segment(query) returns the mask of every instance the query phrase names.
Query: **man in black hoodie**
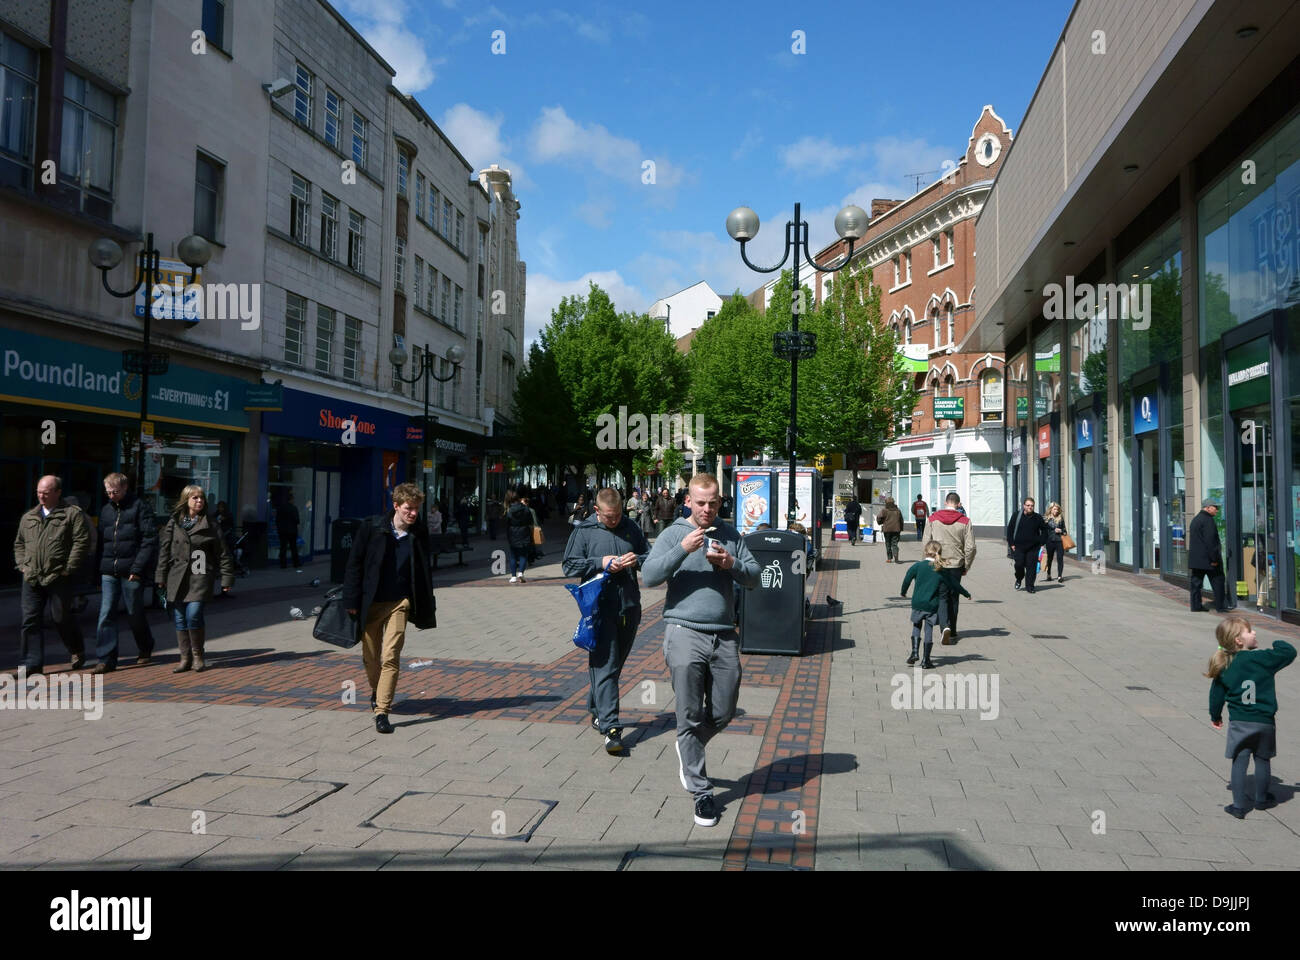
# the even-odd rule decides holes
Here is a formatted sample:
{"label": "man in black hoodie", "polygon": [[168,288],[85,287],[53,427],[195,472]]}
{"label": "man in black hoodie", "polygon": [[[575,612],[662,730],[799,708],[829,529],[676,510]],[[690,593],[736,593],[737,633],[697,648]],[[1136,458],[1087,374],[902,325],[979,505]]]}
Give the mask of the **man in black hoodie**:
{"label": "man in black hoodie", "polygon": [[97,628],[97,655],[99,663],[92,672],[103,673],[115,671],[118,659],[118,633],[114,611],[120,596],[137,649],[137,666],[152,663],[154,642],[144,610],[142,592],[146,584],[153,583],[157,551],[156,520],[151,505],[128,490],[128,479],[123,473],[110,473],[103,481],[108,500],[101,510],[98,527],[101,550],[101,607]]}
{"label": "man in black hoodie", "polygon": [[1022,511],[1010,520],[1007,529],[1007,541],[1014,553],[1015,571],[1015,589],[1019,590],[1024,580],[1026,592],[1034,594],[1039,550],[1047,542],[1049,531],[1041,515],[1034,511],[1035,501],[1031,498],[1026,498],[1023,503]]}
{"label": "man in black hoodie", "polygon": [[576,526],[568,540],[562,563],[564,574],[584,581],[607,569],[611,578],[602,591],[599,602],[599,634],[596,647],[589,653],[590,692],[589,703],[593,727],[603,735],[607,752],[614,756],[623,753],[619,715],[619,689],[621,669],[630,653],[641,618],[640,595],[636,572],[648,555],[650,547],[639,525],[624,516],[621,494],[611,488],[602,488],[595,496],[595,513]]}

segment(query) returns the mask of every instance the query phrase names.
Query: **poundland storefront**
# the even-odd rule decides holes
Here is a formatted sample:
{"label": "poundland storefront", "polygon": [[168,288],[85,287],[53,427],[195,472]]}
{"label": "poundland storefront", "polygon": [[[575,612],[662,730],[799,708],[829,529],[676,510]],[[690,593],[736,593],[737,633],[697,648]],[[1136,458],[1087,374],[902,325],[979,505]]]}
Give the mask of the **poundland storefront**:
{"label": "poundland storefront", "polygon": [[[141,378],[123,371],[121,351],[44,337],[22,330],[2,329],[0,353],[0,543],[13,543],[18,517],[35,504],[35,485],[40,476],[51,472],[64,478],[64,496],[74,496],[93,518],[103,503],[103,476],[117,470],[135,479],[138,445]],[[145,493],[160,516],[170,511],[185,484],[198,483],[207,491],[213,505],[225,499],[235,508],[242,446],[249,427],[243,407],[245,380],[174,362],[166,374],[149,377],[149,415],[154,435],[145,464]],[[13,582],[13,570],[3,570],[0,583]]]}

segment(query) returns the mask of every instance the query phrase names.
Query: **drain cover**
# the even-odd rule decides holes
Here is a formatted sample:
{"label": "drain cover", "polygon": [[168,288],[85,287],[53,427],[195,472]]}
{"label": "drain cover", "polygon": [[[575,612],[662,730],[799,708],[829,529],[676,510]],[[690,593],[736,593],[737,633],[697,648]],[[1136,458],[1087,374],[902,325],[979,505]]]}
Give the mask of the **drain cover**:
{"label": "drain cover", "polygon": [[522,841],[527,842],[548,813],[557,805],[557,801],[523,798],[408,791],[386,805],[361,824],[361,826],[403,832]]}
{"label": "drain cover", "polygon": [[201,809],[208,813],[240,814],[281,818],[293,815],[341,789],[345,784],[332,782],[229,774],[203,773],[188,782],[168,788],[133,805],[192,810]]}

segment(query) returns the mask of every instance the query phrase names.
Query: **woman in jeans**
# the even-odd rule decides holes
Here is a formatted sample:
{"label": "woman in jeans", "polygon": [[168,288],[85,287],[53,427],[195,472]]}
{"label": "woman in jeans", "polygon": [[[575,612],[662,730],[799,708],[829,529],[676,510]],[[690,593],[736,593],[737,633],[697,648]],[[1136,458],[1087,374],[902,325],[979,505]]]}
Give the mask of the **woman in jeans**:
{"label": "woman in jeans", "polygon": [[511,493],[508,497],[509,506],[506,511],[506,537],[509,548],[511,571],[510,583],[525,582],[524,574],[533,545],[534,514],[525,501]]}
{"label": "woman in jeans", "polygon": [[205,670],[204,649],[205,638],[204,603],[215,592],[216,578],[219,570],[222,593],[228,593],[235,581],[235,567],[227,544],[215,519],[208,515],[206,496],[198,485],[188,485],[183,490],[171,516],[159,537],[159,555],[155,580],[158,590],[163,592],[172,609],[182,662],[172,673],[188,671],[192,665],[196,673]]}
{"label": "woman in jeans", "polygon": [[1050,574],[1054,554],[1057,560],[1057,582],[1063,583],[1063,567],[1064,551],[1062,538],[1067,532],[1063,512],[1058,502],[1052,502],[1044,516],[1044,520],[1049,532],[1049,536],[1046,546],[1045,580],[1049,582],[1053,579]]}

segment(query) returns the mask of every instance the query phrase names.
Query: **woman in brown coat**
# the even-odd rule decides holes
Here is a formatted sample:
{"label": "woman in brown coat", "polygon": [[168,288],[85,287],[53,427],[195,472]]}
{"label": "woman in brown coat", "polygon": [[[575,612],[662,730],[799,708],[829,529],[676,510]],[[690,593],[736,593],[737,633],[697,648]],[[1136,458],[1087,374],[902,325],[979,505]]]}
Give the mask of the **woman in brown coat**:
{"label": "woman in brown coat", "polygon": [[221,592],[228,593],[235,581],[235,566],[219,527],[208,514],[205,494],[198,485],[188,485],[183,490],[172,514],[159,538],[159,555],[155,580],[172,608],[182,663],[172,672],[179,673],[194,668],[197,673],[205,670],[204,652],[205,632],[203,610],[206,600],[215,593],[217,570],[221,571]]}

